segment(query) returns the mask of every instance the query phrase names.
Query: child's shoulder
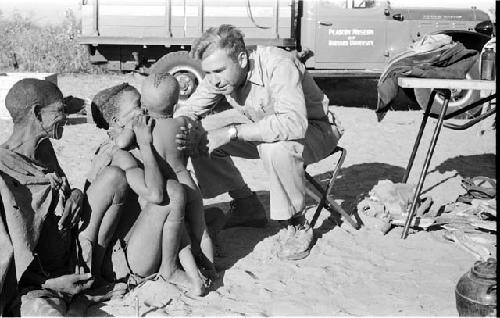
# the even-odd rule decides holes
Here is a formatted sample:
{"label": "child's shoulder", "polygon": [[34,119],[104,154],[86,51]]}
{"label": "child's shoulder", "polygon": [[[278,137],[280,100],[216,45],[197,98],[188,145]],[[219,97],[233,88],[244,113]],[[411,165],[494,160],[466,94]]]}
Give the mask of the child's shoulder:
{"label": "child's shoulder", "polygon": [[164,118],[166,119],[156,120],[155,123],[155,130],[160,130],[161,132],[165,132],[176,131],[181,127],[185,125],[185,119],[183,118]]}

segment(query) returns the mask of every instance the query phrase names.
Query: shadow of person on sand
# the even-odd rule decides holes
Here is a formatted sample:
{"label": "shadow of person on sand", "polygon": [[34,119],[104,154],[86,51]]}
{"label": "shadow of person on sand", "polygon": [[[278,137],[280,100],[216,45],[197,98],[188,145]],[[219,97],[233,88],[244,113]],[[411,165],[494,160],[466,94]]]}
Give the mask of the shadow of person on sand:
{"label": "shadow of person on sand", "polygon": [[[224,202],[204,206],[208,230],[214,242],[216,249],[215,262],[219,277],[213,284],[210,290],[216,290],[223,285],[223,280],[224,272],[232,267],[239,260],[245,257],[253,251],[258,243],[266,238],[274,235],[279,232],[279,227],[276,222],[270,221],[264,228],[238,227],[223,229],[226,215],[229,209],[228,202]],[[256,194],[266,210],[266,213],[269,221],[269,191],[257,191]]]}
{"label": "shadow of person on sand", "polygon": [[452,158],[446,160],[428,173],[437,172],[435,171],[442,173],[450,171],[456,171],[463,178],[482,176],[496,179],[496,155],[491,153],[487,153],[489,154],[462,155]]}

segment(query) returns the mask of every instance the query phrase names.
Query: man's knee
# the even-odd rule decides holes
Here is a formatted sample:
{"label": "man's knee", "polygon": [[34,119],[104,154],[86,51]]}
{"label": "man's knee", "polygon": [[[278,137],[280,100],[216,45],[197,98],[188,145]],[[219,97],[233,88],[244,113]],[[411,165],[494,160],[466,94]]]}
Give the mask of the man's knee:
{"label": "man's knee", "polygon": [[302,154],[304,147],[302,143],[297,141],[278,141],[280,142],[266,143],[259,145],[260,149],[259,151],[261,158],[266,165],[270,165],[273,167],[280,167],[287,168],[289,163],[292,161],[302,161]]}

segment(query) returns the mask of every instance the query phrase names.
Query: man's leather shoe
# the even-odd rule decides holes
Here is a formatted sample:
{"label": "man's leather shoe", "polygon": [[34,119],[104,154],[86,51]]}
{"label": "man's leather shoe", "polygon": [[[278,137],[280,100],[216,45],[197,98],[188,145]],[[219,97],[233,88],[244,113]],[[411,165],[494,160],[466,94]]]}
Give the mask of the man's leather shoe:
{"label": "man's leather shoe", "polygon": [[289,224],[287,228],[287,236],[281,244],[280,248],[278,251],[278,257],[283,260],[298,260],[303,259],[309,255],[313,238],[313,231],[306,220],[305,220],[299,224]]}

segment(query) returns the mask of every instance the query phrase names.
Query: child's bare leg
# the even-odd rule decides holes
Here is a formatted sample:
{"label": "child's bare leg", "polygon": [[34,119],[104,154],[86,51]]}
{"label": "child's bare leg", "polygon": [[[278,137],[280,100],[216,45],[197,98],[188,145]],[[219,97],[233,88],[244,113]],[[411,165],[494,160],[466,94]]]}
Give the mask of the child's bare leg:
{"label": "child's bare leg", "polygon": [[[164,227],[167,226],[167,217],[170,212],[170,207],[167,205],[157,205],[149,203],[145,206],[131,230],[127,246],[127,257],[131,270],[138,275],[145,277],[157,272],[162,261],[162,248],[164,237],[163,238]],[[178,244],[175,238],[175,232],[180,232],[175,228],[180,228],[181,224],[169,226],[169,231],[172,235],[171,244],[175,245],[178,250]],[[174,265],[176,258],[174,254]]]}
{"label": "child's bare leg", "polygon": [[181,241],[181,248],[179,252],[179,260],[183,268],[190,280],[191,284],[191,289],[190,293],[194,296],[202,296],[205,292],[205,279],[199,270],[194,257],[191,249],[191,245],[187,231],[184,229]]}
{"label": "child's bare leg", "polygon": [[193,237],[194,244],[193,245],[193,250],[202,262],[202,266],[209,271],[215,273],[214,256],[214,247],[213,242],[209,234],[206,226],[202,198],[198,188],[194,185],[185,185],[187,196],[186,218],[190,226]]}
{"label": "child's bare leg", "polygon": [[127,246],[127,256],[130,268],[135,273],[143,277],[148,276],[154,273],[160,273],[165,280],[170,281],[174,279],[179,280],[183,280],[185,285],[189,280],[185,273],[178,267],[178,253],[182,227],[183,227],[183,216],[185,205],[184,191],[177,181],[171,180],[167,180],[167,184],[168,204],[162,205],[158,205],[149,203],[140,214],[131,231]]}
{"label": "child's bare leg", "polygon": [[178,260],[182,254],[182,262],[186,262],[186,257],[185,253],[179,253],[179,248],[182,240],[183,246],[186,245],[187,234],[185,232],[184,218],[185,204],[185,195],[184,188],[177,182],[169,180],[167,183],[167,190],[170,200],[170,212],[163,226],[163,234],[162,257],[161,264],[159,272],[163,278],[167,281],[184,287],[196,294],[198,287],[193,283],[191,278],[186,272],[181,270],[178,266]]}
{"label": "child's bare leg", "polygon": [[91,185],[87,190],[83,210],[83,229],[79,234],[79,240],[82,248],[82,252],[85,262],[95,277],[96,281],[94,286],[102,284],[101,273],[101,268],[106,250],[116,229],[124,201],[128,192],[128,185],[124,171],[116,167],[107,167]]}

